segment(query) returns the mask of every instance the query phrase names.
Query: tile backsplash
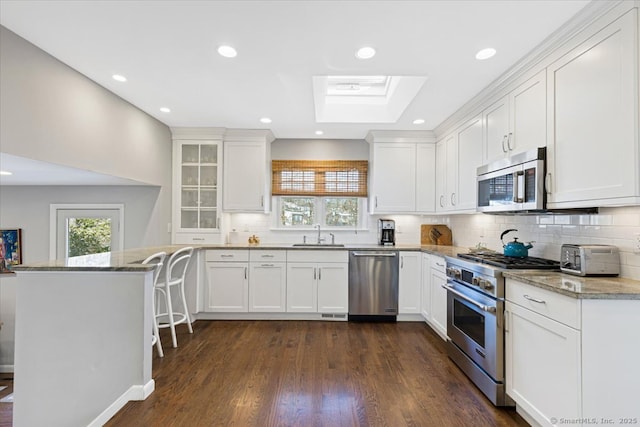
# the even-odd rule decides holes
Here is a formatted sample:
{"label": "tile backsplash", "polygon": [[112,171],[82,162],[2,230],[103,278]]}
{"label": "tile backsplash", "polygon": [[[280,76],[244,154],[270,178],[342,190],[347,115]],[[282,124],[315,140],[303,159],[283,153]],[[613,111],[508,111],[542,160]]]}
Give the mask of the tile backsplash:
{"label": "tile backsplash", "polygon": [[518,230],[505,236],[505,243],[517,236],[522,243],[533,241],[533,248],[529,250],[529,255],[559,260],[561,245],[565,243],[590,244],[605,244],[617,246],[620,252],[622,277],[640,280],[640,251],[637,246],[640,235],[640,207],[621,207],[619,208],[601,208],[598,214],[586,215],[550,215],[512,216],[477,214],[467,215],[451,215],[450,220],[455,245],[465,247],[473,247],[480,243],[493,250],[501,250],[502,246],[499,237],[503,230],[514,228]]}
{"label": "tile backsplash", "polygon": [[[503,230],[514,228],[519,231],[510,233],[505,238],[505,242],[517,237],[524,243],[533,241],[533,248],[529,250],[529,255],[558,260],[560,256],[560,248],[563,243],[609,244],[619,247],[621,259],[621,276],[640,281],[640,251],[637,247],[640,236],[640,206],[633,207],[601,208],[598,214],[586,215],[534,215],[518,216],[475,214],[443,215],[398,215],[368,216],[368,225],[358,230],[331,231],[336,235],[336,242],[348,244],[360,244],[376,243],[377,235],[377,219],[384,218],[395,219],[397,228],[396,242],[400,244],[420,244],[420,224],[446,224],[452,229],[454,245],[471,248],[480,244],[494,250],[501,251],[502,247],[499,237]],[[270,215],[260,214],[230,214],[226,220],[227,224],[225,238],[234,237],[246,242],[245,235],[257,234],[263,243],[295,243],[302,242],[302,236],[306,235],[308,239],[315,239],[316,232],[311,229],[297,231],[273,229]],[[329,238],[329,230],[322,230],[323,237]],[[236,234],[227,234],[234,229]]]}

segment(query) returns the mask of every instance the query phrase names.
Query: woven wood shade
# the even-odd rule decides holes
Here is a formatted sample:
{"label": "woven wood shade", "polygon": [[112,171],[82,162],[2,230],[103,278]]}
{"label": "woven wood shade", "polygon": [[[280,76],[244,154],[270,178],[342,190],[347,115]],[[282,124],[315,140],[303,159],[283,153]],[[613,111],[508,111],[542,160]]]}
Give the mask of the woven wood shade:
{"label": "woven wood shade", "polygon": [[354,160],[272,160],[272,195],[335,196],[367,197],[367,183],[368,161]]}

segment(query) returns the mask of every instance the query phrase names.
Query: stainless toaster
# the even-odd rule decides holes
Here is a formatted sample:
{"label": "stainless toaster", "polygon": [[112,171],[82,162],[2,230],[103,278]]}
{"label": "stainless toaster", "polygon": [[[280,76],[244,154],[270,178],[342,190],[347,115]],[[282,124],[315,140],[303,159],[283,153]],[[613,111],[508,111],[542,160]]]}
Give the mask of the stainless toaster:
{"label": "stainless toaster", "polygon": [[620,273],[620,257],[617,247],[608,245],[574,244],[563,244],[561,248],[560,268],[562,272],[582,276],[618,276]]}

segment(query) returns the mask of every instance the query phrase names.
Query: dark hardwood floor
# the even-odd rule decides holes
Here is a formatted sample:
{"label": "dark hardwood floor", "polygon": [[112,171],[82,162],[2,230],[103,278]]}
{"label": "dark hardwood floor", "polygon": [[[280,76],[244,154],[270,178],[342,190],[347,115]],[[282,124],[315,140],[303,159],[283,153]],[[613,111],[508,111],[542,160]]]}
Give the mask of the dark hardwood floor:
{"label": "dark hardwood floor", "polygon": [[128,403],[106,426],[116,426],[372,426],[528,426],[513,410],[495,408],[447,357],[443,341],[424,323],[376,323],[277,321],[199,321],[194,324],[194,335],[189,335],[184,327],[179,327],[179,345],[178,349],[166,348],[163,360],[154,355],[153,375],[156,381],[156,391],[145,401]]}

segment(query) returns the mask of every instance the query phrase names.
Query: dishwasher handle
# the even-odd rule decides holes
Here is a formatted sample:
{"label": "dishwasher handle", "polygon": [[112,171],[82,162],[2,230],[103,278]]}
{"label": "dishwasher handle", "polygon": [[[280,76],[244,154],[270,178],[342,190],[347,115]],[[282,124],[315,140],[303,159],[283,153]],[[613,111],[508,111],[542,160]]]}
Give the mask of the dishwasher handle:
{"label": "dishwasher handle", "polygon": [[351,254],[355,257],[394,257],[398,256],[396,252],[382,253],[378,253],[358,252],[351,252]]}

